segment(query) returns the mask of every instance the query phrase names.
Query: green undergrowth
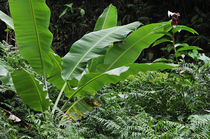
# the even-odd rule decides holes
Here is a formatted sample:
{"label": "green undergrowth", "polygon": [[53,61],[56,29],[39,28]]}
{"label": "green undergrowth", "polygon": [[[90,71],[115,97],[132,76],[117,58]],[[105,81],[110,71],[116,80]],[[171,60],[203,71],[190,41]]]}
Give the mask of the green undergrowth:
{"label": "green undergrowth", "polygon": [[[0,87],[0,138],[10,139],[11,138],[98,138],[181,138],[209,138],[210,124],[210,117],[209,113],[210,107],[209,101],[210,79],[210,66],[208,62],[204,64],[204,63],[191,64],[182,62],[179,68],[173,71],[140,73],[136,76],[129,76],[129,78],[116,84],[111,84],[106,86],[98,92],[96,94],[93,99],[97,99],[99,106],[96,107],[81,120],[75,122],[71,119],[67,119],[64,121],[60,121],[62,117],[56,116],[55,118],[50,112],[41,113],[30,110],[22,101],[14,91],[14,87],[10,84],[5,84],[1,82]],[[31,69],[25,61],[24,61],[14,48],[14,51],[9,45],[2,43],[0,59],[10,68],[23,68],[28,71],[32,72]],[[52,101],[54,101],[58,93],[57,89],[49,84],[49,96]],[[21,119],[21,122],[16,122],[10,118],[11,113]],[[60,105],[65,102],[61,101]],[[37,76],[40,80],[42,79]]]}
{"label": "green undergrowth", "polygon": [[[86,114],[85,118],[74,123],[71,119],[65,121],[59,122],[61,117],[53,118],[50,113],[37,113],[32,111],[21,103],[14,106],[12,104],[8,103],[13,110],[14,114],[22,119],[22,123],[16,123],[8,118],[7,114],[1,110],[0,119],[0,128],[1,132],[0,137],[5,138],[9,137],[18,138],[71,138],[209,138],[210,120],[208,99],[209,95],[208,91],[210,88],[209,83],[209,68],[205,66],[197,69],[190,64],[186,64],[174,71],[168,72],[153,72],[141,73],[137,76],[131,76],[124,81],[115,84],[111,84],[106,86],[96,94],[99,106],[94,108],[92,112]],[[15,103],[19,102],[18,96],[14,96],[10,101]],[[19,113],[21,108],[26,113]]]}
{"label": "green undergrowth", "polygon": [[96,96],[99,101],[99,107],[95,108],[91,113],[87,114],[87,117],[78,123],[80,133],[87,138],[209,138],[210,121],[209,108],[209,88],[210,90],[209,81],[209,67],[205,67],[197,68],[193,67],[193,64],[185,64],[177,70],[170,73],[153,72],[141,73],[137,76],[130,76],[127,80],[111,85],[104,87]]}

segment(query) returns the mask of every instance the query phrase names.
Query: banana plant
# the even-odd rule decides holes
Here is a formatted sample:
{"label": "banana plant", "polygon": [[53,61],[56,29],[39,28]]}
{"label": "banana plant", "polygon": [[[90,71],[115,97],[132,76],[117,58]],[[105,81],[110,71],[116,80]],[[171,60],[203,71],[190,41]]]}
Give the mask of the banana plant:
{"label": "banana plant", "polygon": [[[117,26],[117,8],[111,4],[110,4],[103,12],[99,17],[96,22],[94,29],[94,31],[98,31],[104,29],[106,29]],[[83,114],[92,110],[92,106],[85,102],[86,97],[81,97],[81,98],[74,102],[69,104],[69,107],[67,104],[69,103],[67,103],[62,107],[62,111],[66,111],[66,114],[70,117],[75,121],[82,118]],[[97,65],[97,61],[94,61],[94,59],[90,59],[92,60],[88,61],[88,69],[95,69],[93,68]],[[76,92],[78,92],[72,89],[71,92],[66,93],[67,97],[71,98],[74,91]],[[92,100],[93,104],[97,104],[97,102],[96,100]],[[89,71],[87,70],[86,70],[84,71]],[[101,57],[100,55],[99,57]],[[82,105],[82,109],[81,107]]]}
{"label": "banana plant", "polygon": [[[171,28],[171,22],[166,22],[146,25],[136,29],[140,26],[140,22],[135,22],[121,26],[116,26],[117,15],[116,8],[111,4],[102,14],[97,21],[95,31],[87,34],[73,44],[69,52],[62,58],[55,54],[50,48],[52,40],[52,35],[48,29],[50,18],[50,12],[44,0],[9,0],[10,9],[14,23],[14,28],[20,53],[29,63],[34,70],[36,72],[44,78],[44,82],[46,87],[46,81],[50,82],[57,87],[60,91],[53,108],[52,113],[54,113],[61,96],[64,91],[69,99],[64,105],[62,109],[68,115],[74,119],[78,119],[78,117],[82,117],[83,113],[91,109],[85,102],[85,97],[100,89],[104,85],[108,83],[115,83],[126,78],[127,77],[132,74],[136,74],[141,71],[160,70],[174,68],[174,65],[169,65],[160,63],[150,64],[134,64],[134,62],[141,53],[143,49],[147,48],[155,41],[163,36],[160,32],[168,32]],[[13,72],[12,75],[13,82],[17,92],[22,98],[24,103],[28,105],[34,110],[43,112],[48,109],[51,102],[48,97],[47,88],[41,83],[30,73],[22,69],[20,69]],[[75,98],[76,102],[70,103],[73,98]],[[77,80],[75,85],[72,85],[74,80]],[[98,61],[96,62],[89,62],[91,61]]]}

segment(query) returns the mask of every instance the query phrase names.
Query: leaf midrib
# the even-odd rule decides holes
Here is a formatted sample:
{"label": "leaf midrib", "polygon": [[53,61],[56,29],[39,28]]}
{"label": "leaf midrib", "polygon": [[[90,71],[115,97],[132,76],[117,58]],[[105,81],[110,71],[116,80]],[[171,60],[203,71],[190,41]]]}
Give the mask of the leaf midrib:
{"label": "leaf midrib", "polygon": [[96,45],[92,45],[94,46],[90,48],[81,58],[77,63],[69,74],[66,80],[66,81],[69,80],[70,77],[75,70],[83,59],[84,59],[89,52],[97,46],[97,44],[98,44],[105,38],[114,32],[118,31],[119,30],[124,27],[125,27],[124,25],[123,27],[119,27],[119,28],[109,33],[106,34],[108,35],[106,35],[99,40],[99,41],[94,44]]}
{"label": "leaf midrib", "polygon": [[114,61],[106,70],[106,71],[111,69],[114,64],[126,53],[132,48],[140,41],[141,41],[145,38],[149,36],[148,35],[152,34],[155,32],[153,31],[151,32],[150,32],[146,35],[131,45],[131,47],[130,47],[123,52],[119,57],[118,56],[116,60],[114,60]]}
{"label": "leaf midrib", "polygon": [[32,2],[33,4],[32,0],[29,0],[29,4],[31,8],[33,23],[35,31],[36,36],[35,34],[36,38],[35,36],[38,46],[39,55],[41,63],[42,71],[44,77],[45,79],[45,70],[42,56],[41,52],[41,48],[40,39],[38,33],[37,22],[36,24],[35,14],[33,6]]}
{"label": "leaf midrib", "polygon": [[81,86],[76,90],[74,92],[71,96],[70,98],[74,96],[75,95],[87,85],[93,81],[107,74],[105,73],[101,73],[103,74],[100,74],[89,80],[88,79],[88,83],[87,81],[84,85]]}
{"label": "leaf midrib", "polygon": [[110,5],[106,14],[105,13],[105,18],[103,23],[101,29],[104,29],[104,26],[106,21],[108,17],[107,15],[109,14],[110,8],[111,7]]}
{"label": "leaf midrib", "polygon": [[40,98],[39,101],[43,112],[43,106],[42,105],[43,101],[41,95],[41,93],[38,88],[34,79],[33,78],[31,74],[28,74],[30,77],[34,85],[35,89],[36,91],[37,89],[36,93],[37,91],[38,97]]}

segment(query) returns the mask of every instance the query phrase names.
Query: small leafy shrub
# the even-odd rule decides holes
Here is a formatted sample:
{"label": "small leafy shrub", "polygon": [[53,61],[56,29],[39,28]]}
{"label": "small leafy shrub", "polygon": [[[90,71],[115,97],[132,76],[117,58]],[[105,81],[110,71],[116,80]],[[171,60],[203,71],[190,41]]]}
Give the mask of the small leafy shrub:
{"label": "small leafy shrub", "polygon": [[11,138],[15,138],[17,134],[17,129],[19,128],[16,128],[10,124],[9,119],[8,121],[5,117],[5,113],[0,109],[0,138],[8,139]]}
{"label": "small leafy shrub", "polygon": [[19,67],[25,68],[29,68],[28,63],[27,65],[26,60],[24,60],[20,54],[17,49],[17,47],[15,47],[12,45],[10,45],[3,41],[2,44],[0,41],[0,60],[6,62],[8,66],[15,68],[13,69],[17,68],[21,68]]}

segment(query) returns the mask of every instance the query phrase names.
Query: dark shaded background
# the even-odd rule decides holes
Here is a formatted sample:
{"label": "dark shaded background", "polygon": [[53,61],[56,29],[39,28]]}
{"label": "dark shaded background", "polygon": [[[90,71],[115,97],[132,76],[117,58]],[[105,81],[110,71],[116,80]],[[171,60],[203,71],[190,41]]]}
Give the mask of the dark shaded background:
{"label": "dark shaded background", "polygon": [[[167,16],[167,11],[169,10],[173,12],[179,12],[181,15],[179,19],[179,24],[186,25],[193,28],[198,31],[200,35],[196,36],[186,32],[182,32],[175,38],[179,42],[186,42],[192,45],[196,45],[204,49],[205,54],[210,52],[210,35],[208,31],[210,30],[210,26],[209,25],[210,21],[209,17],[210,17],[210,0],[173,0],[175,1],[167,0],[47,0],[47,3],[51,10],[51,22],[50,29],[54,36],[52,47],[59,55],[64,56],[69,50],[72,44],[73,43],[87,33],[93,31],[94,26],[96,21],[98,17],[109,4],[111,3],[117,7],[118,11],[118,17],[119,25],[123,25],[135,21],[139,21],[145,24],[170,20]],[[147,53],[153,53],[152,59],[157,58],[164,55],[157,46],[153,48],[150,48],[143,53],[143,57],[147,57]],[[8,14],[8,5],[7,0],[0,0],[0,9]],[[6,27],[4,23],[0,21],[0,40],[5,40],[5,34],[4,30]],[[70,7],[65,14],[60,19],[59,16],[63,11],[67,7],[64,5],[69,3],[73,3],[73,12],[71,12]],[[83,17],[80,13],[80,9],[85,9],[85,14]]]}

